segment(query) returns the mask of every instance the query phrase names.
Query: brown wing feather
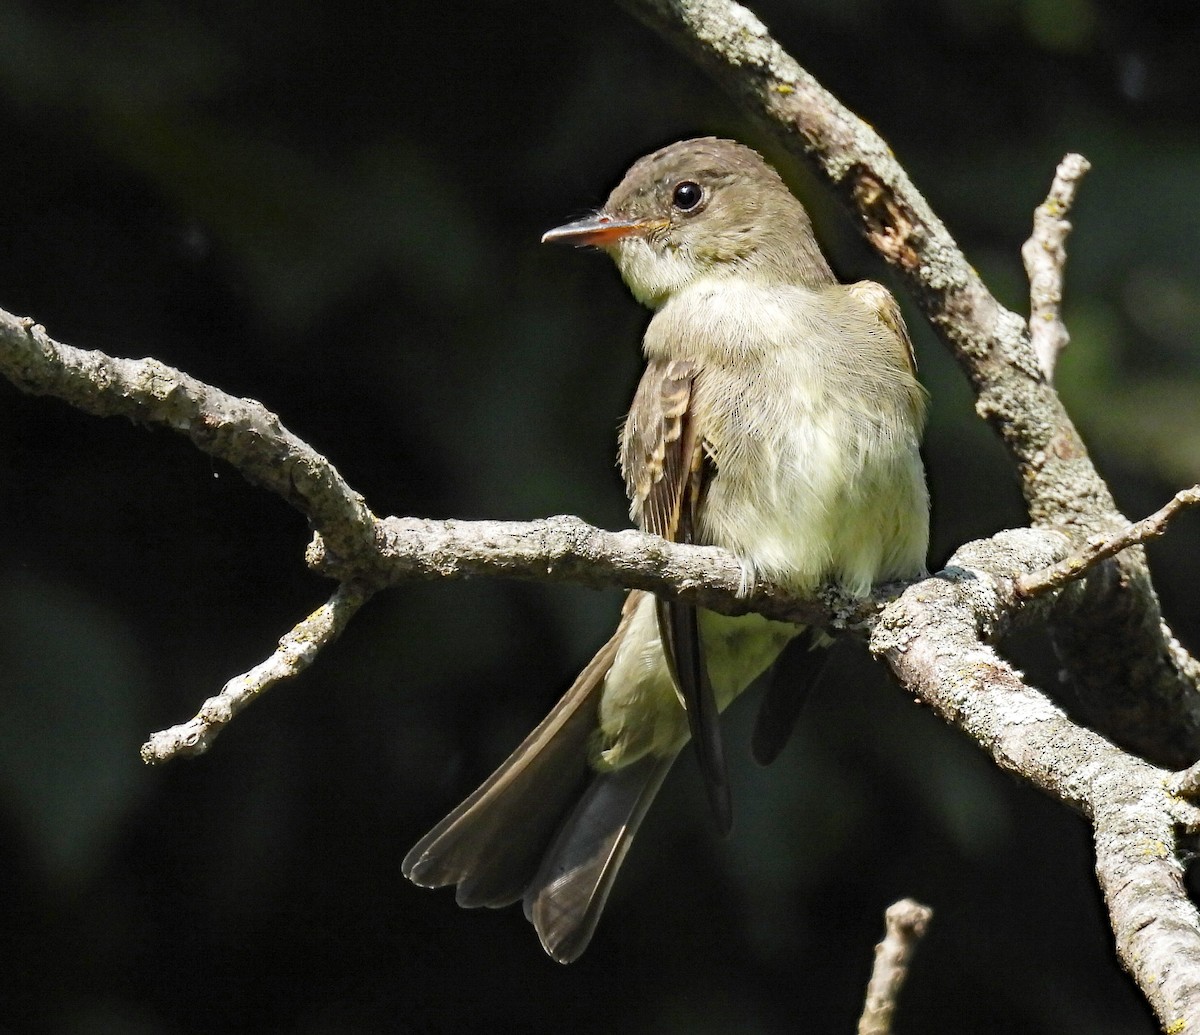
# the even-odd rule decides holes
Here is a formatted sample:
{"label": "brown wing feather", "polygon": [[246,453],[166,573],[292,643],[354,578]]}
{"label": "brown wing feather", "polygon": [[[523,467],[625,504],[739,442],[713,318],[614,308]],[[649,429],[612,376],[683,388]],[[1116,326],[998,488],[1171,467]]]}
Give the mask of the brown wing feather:
{"label": "brown wing feather", "polygon": [[[693,407],[693,390],[702,368],[693,360],[650,361],[641,381],[622,436],[621,463],[635,519],[643,529],[673,541],[692,542],[706,475],[712,470],[705,460],[702,425]],[[678,600],[659,600],[657,607],[660,634],[671,673],[686,711],[711,807],[723,833],[731,828],[732,811],[716,701],[706,669],[695,608]]]}
{"label": "brown wing feather", "polygon": [[693,384],[699,372],[699,365],[692,360],[651,361],[643,375],[623,431],[620,458],[633,518],[643,530],[676,542],[685,490],[695,464],[699,445],[694,421],[688,419]]}

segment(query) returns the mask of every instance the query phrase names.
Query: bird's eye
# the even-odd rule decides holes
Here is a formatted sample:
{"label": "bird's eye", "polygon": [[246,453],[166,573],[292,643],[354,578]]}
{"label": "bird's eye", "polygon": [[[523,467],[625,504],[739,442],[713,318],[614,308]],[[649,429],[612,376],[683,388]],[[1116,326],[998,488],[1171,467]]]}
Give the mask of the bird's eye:
{"label": "bird's eye", "polygon": [[674,207],[681,211],[686,212],[696,208],[700,203],[703,197],[703,190],[697,183],[690,181],[682,181],[675,186],[672,199]]}

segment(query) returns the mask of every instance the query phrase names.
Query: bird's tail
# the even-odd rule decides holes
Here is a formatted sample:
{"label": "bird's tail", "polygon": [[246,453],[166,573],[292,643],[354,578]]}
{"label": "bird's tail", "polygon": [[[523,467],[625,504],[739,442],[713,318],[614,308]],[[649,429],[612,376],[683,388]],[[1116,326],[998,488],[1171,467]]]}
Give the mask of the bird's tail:
{"label": "bird's tail", "polygon": [[569,963],[582,954],[592,937],[619,868],[646,813],[673,762],[675,754],[665,757],[647,756],[621,769],[596,774],[551,844],[536,875],[524,895],[525,914],[534,925],[546,951],[558,962]]}
{"label": "bird's tail", "polygon": [[595,773],[588,762],[602,687],[641,593],[630,593],[617,632],[592,660],[552,711],[485,783],[428,833],[404,858],[403,873],[415,883],[429,888],[457,884],[456,901],[463,907],[500,907],[524,898],[525,909],[548,953],[559,962],[570,962],[581,954],[590,940],[616,874],[641,821],[674,758],[645,758],[616,771]]}

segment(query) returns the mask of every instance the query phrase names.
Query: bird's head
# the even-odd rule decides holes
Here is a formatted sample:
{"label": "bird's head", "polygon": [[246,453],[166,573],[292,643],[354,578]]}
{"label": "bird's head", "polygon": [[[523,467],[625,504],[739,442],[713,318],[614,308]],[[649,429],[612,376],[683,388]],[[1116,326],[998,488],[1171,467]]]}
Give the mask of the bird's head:
{"label": "bird's head", "polygon": [[657,309],[677,292],[699,281],[731,275],[751,276],[762,280],[820,285],[833,279],[813,236],[809,216],[776,173],[756,152],[738,142],[704,137],[673,144],[636,161],[597,214],[551,230],[543,236],[543,241],[597,246],[611,254],[631,292],[643,303]]}

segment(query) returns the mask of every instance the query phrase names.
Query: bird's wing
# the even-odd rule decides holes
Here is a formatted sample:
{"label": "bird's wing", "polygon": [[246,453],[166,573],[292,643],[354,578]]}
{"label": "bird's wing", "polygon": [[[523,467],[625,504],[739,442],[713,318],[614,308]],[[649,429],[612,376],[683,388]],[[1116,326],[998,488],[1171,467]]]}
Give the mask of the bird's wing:
{"label": "bird's wing", "polygon": [[[621,463],[634,516],[642,529],[676,542],[694,542],[698,508],[702,504],[706,481],[713,469],[705,454],[702,420],[694,405],[696,380],[704,375],[695,360],[651,360],[642,378],[622,434]],[[722,832],[728,832],[732,819],[730,795],[719,727],[719,715],[700,640],[696,607],[673,599],[658,601],[658,619],[665,655],[689,721],[709,799]]]}
{"label": "bird's wing", "polygon": [[898,304],[893,294],[881,284],[871,281],[862,281],[847,286],[848,292],[870,310],[903,347],[905,360],[912,374],[916,376],[917,368],[915,351]]}

